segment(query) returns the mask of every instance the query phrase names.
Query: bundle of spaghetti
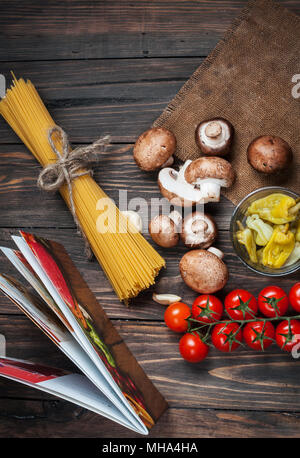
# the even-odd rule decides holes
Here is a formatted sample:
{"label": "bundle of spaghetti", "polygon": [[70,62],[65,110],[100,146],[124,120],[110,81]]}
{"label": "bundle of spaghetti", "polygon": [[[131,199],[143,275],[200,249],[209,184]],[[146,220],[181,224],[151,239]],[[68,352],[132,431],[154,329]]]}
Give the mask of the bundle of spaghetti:
{"label": "bundle of spaghetti", "polygon": [[[103,269],[120,300],[126,303],[132,298],[155,283],[155,279],[161,268],[165,266],[165,261],[119,210],[112,202],[99,210],[97,210],[97,203],[101,199],[108,199],[108,197],[89,174],[74,179],[72,183],[72,195],[78,221],[88,240],[92,250]],[[57,161],[57,157],[51,147],[48,140],[48,132],[55,124],[33,84],[29,81],[14,78],[13,83],[0,103],[0,113],[43,167]],[[101,212],[106,212],[107,229],[101,232],[97,227],[97,221]],[[59,191],[70,208],[70,200],[68,187],[65,183]],[[60,138],[55,138],[55,146],[60,150]]]}

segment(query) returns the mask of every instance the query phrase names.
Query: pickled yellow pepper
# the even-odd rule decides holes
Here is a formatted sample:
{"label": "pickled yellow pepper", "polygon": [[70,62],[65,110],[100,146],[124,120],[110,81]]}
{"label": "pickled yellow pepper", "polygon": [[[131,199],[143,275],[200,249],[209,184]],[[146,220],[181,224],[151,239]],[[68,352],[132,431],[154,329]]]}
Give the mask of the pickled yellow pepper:
{"label": "pickled yellow pepper", "polygon": [[299,219],[297,228],[296,233],[296,241],[299,242],[300,242],[300,219]]}
{"label": "pickled yellow pepper", "polygon": [[289,230],[289,224],[280,225],[275,227],[271,238],[268,243],[265,247],[263,251],[263,257],[262,259],[263,265],[274,268],[278,268],[282,267],[285,262],[288,258],[292,252],[295,246],[295,236],[292,231]]}
{"label": "pickled yellow pepper", "polygon": [[237,239],[239,243],[244,245],[249,255],[251,261],[255,263],[257,263],[256,245],[252,231],[248,228],[244,228],[242,224],[238,221],[238,225],[240,229],[237,233]]}
{"label": "pickled yellow pepper", "polygon": [[255,201],[254,201],[248,209],[247,213],[250,215],[257,214],[264,220],[268,221],[274,224],[283,224],[288,223],[295,220],[297,215],[296,212],[289,212],[290,209],[296,205],[296,201],[291,197],[284,194],[278,193],[274,193],[266,197]]}

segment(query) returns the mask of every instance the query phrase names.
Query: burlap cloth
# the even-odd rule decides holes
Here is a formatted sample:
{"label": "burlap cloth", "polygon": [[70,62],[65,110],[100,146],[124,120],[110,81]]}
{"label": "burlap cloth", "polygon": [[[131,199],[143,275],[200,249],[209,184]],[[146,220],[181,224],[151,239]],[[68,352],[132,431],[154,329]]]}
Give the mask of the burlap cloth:
{"label": "burlap cloth", "polygon": [[[162,126],[168,128],[176,135],[178,144],[176,155],[182,160],[198,158],[201,154],[195,143],[194,136],[196,125],[202,120],[213,117],[223,117],[231,121],[235,129],[235,138],[229,158],[237,174],[236,182],[232,188],[223,192],[235,205],[248,193],[262,186],[281,185],[300,193],[299,177],[300,167],[300,98],[293,98],[292,89],[296,83],[292,81],[293,76],[300,73],[300,18],[281,6],[269,0],[256,0],[249,3],[213,51],[185,84],[158,119],[154,122],[154,126]],[[246,152],[248,145],[253,138],[265,134],[278,135],[286,140],[292,147],[294,154],[294,162],[290,170],[282,176],[267,176],[259,174],[247,163]]]}

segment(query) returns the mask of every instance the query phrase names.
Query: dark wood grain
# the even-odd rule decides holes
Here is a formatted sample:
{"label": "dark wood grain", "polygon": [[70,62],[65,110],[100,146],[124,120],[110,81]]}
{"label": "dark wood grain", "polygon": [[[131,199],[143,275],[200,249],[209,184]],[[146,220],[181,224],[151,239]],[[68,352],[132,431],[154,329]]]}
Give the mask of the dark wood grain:
{"label": "dark wood grain", "polygon": [[[178,349],[179,336],[167,330],[163,324],[151,322],[128,322],[113,320],[116,328],[147,374],[167,400],[171,408],[182,408],[201,409],[205,408],[229,410],[300,411],[300,367],[298,362],[274,346],[263,354],[242,349],[233,354],[224,354],[212,349],[205,361],[198,365],[185,362],[180,356]],[[12,317],[1,316],[0,332],[6,335],[7,343],[7,354],[13,357],[41,362],[46,360],[51,365],[72,370],[72,365],[62,353],[25,317],[21,315]],[[43,395],[39,392],[0,378],[1,398],[49,399],[49,395]]]}
{"label": "dark wood grain", "polygon": [[[1,227],[60,227],[73,228],[74,224],[70,213],[59,194],[48,193],[40,191],[36,184],[41,167],[23,145],[0,145],[0,188],[1,210]],[[129,205],[131,209],[140,211],[144,221],[144,230],[148,229],[148,222],[158,211],[160,206],[167,210],[163,203],[157,184],[157,173],[147,173],[140,170],[135,163],[132,153],[132,145],[116,145],[108,148],[106,152],[99,155],[99,163],[95,168],[94,179],[117,204],[122,209]],[[229,228],[230,219],[233,209],[232,203],[223,197],[221,203],[208,205],[206,210],[214,216],[220,230],[225,230]],[[137,202],[131,199],[145,199],[140,204],[148,204],[140,208],[136,206]],[[44,215],[41,220],[40,214]]]}
{"label": "dark wood grain", "polygon": [[[246,4],[246,0],[229,2],[220,0],[208,1],[184,1],[180,0],[150,1],[133,0],[129,2],[123,0],[97,1],[71,0],[44,2],[37,0],[28,0],[23,4],[16,0],[2,0],[0,22],[0,60],[5,61],[28,60],[100,58],[173,56],[205,56],[212,49],[236,16]],[[298,0],[281,0],[280,2],[299,14],[300,8]]]}
{"label": "dark wood grain", "polygon": [[[300,419],[298,413],[288,412],[277,412],[230,410],[170,408],[162,417],[150,432],[149,438],[235,438],[239,437],[246,438],[299,438]],[[132,439],[140,436],[92,413],[59,400],[29,400],[20,402],[16,399],[1,399],[0,427],[1,437],[18,438],[62,438],[123,438]]]}
{"label": "dark wood grain", "polygon": [[[141,59],[131,60],[126,59],[116,60],[69,61],[4,63],[0,64],[0,72],[6,76],[8,86],[11,80],[9,73],[12,69],[17,76],[31,79],[36,86],[55,121],[65,129],[73,143],[93,141],[102,135],[110,134],[112,142],[134,142],[140,133],[147,129],[160,114],[167,104],[175,95],[186,80],[203,60],[199,58],[195,59],[153,59],[145,60]],[[0,143],[19,143],[20,141],[9,126],[0,118]]]}
{"label": "dark wood grain", "polygon": [[[220,1],[216,2],[198,1],[191,2],[173,1],[143,1],[135,0],[128,2],[120,0],[107,2],[103,1],[94,2],[76,1],[53,1],[47,4],[34,0],[28,1],[23,7],[17,0],[1,1],[2,8],[0,25],[1,33],[0,60],[27,60],[97,58],[106,57],[145,57],[179,55],[205,55],[228,26],[233,18],[246,3],[242,1],[231,3]],[[218,18],[222,13],[222,23]]]}

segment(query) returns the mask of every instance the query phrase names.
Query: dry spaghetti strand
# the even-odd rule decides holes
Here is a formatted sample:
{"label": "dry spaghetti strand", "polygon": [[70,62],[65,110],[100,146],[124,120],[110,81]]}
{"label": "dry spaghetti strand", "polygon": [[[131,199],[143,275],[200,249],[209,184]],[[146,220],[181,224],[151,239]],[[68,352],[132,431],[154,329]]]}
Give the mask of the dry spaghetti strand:
{"label": "dry spaghetti strand", "polygon": [[[112,202],[106,207],[107,213],[107,226],[105,231],[98,231],[97,226],[97,220],[102,210],[97,210],[97,203],[101,199],[108,199],[107,195],[96,183],[90,175],[84,175],[73,180],[73,199],[77,217],[95,255],[112,285],[120,300],[127,302],[141,291],[155,283],[155,279],[161,268],[165,266],[165,261],[140,233],[135,230],[124,216]],[[5,97],[0,103],[0,113],[43,167],[58,160],[49,143],[47,136],[48,132],[55,124],[34,86],[30,81],[18,80],[14,76],[12,88],[8,89]],[[64,184],[60,189],[61,194],[69,207],[70,205],[68,187]],[[61,148],[58,138],[56,148]]]}

